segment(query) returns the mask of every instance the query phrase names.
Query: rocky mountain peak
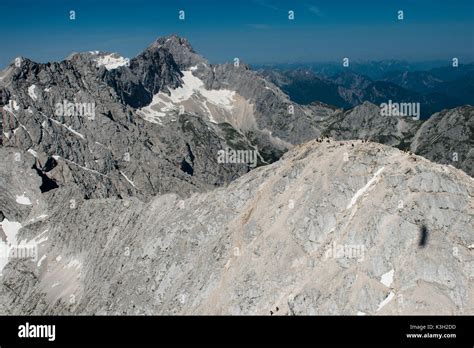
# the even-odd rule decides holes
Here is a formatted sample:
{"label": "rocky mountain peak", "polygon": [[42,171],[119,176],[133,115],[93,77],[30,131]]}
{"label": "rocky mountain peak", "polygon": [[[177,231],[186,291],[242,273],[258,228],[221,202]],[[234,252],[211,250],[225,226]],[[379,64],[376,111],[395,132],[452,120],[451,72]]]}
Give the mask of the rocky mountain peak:
{"label": "rocky mountain peak", "polygon": [[201,64],[208,65],[207,60],[200,55],[196,53],[187,39],[174,35],[170,36],[164,37],[159,38],[146,49],[149,50],[164,49],[168,50],[181,70],[186,70],[192,67],[197,66]]}
{"label": "rocky mountain peak", "polygon": [[182,49],[187,50],[193,53],[196,53],[192,47],[188,39],[184,38],[181,37],[176,34],[171,34],[173,35],[158,38],[151,46],[154,47],[161,47],[163,46],[168,48],[168,47],[172,46],[177,48],[179,47]]}

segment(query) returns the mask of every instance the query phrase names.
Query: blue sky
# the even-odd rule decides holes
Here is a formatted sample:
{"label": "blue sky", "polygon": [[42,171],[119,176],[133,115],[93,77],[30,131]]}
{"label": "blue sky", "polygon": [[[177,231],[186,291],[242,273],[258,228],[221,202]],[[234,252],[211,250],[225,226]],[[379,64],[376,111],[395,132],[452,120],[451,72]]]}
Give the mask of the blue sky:
{"label": "blue sky", "polygon": [[[360,60],[402,59],[411,61],[432,60],[443,60],[450,61],[452,57],[458,57],[461,63],[474,61],[474,0],[219,0],[16,0],[0,0],[2,42],[0,54],[0,67],[4,67],[15,57],[21,55],[40,62],[65,59],[71,52],[94,50],[118,52],[127,57],[133,57],[158,37],[175,33],[189,39],[194,48],[212,62],[230,61],[236,56],[249,63],[339,61],[344,57]],[[397,10],[404,10],[404,21],[397,21]],[[185,9],[186,17],[185,21],[178,20],[178,12]],[[69,10],[76,10],[76,21],[69,20]],[[295,20],[288,21],[288,10],[295,10]]]}

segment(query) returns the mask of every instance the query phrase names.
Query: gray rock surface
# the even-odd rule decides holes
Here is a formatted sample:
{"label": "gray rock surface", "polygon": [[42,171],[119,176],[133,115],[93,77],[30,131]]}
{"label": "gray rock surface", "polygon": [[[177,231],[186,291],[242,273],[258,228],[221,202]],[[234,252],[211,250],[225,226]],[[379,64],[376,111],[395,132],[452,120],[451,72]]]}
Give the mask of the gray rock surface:
{"label": "gray rock surface", "polygon": [[177,88],[182,86],[182,74],[173,57],[168,50],[160,48],[153,49],[148,48],[136,57],[130,60],[129,66],[121,66],[115,69],[109,70],[103,68],[104,75],[103,78],[109,85],[113,87],[123,102],[135,108],[148,105],[152,101],[153,95],[161,91],[167,92],[169,88]]}
{"label": "gray rock surface", "polygon": [[414,121],[411,117],[391,116],[382,116],[380,107],[368,102],[364,103],[350,110],[344,112],[340,112],[333,117],[329,118],[324,122],[323,135],[339,139],[363,139],[390,145],[402,149],[408,149],[414,135],[421,124],[421,121]]}
{"label": "gray rock surface", "polygon": [[[221,185],[248,171],[248,165],[237,164],[225,167],[217,165],[217,151],[233,146],[222,127],[187,113],[168,119],[160,126],[148,122],[137,116],[134,108],[123,103],[122,98],[107,82],[111,75],[105,67],[97,65],[96,60],[103,55],[92,53],[72,55],[70,59],[59,63],[38,64],[24,59],[20,67],[10,66],[7,70],[7,75],[2,81],[6,101],[3,106],[3,145],[24,151],[33,150],[38,158],[37,168],[59,186],[75,186],[79,195],[86,198],[135,196],[146,199],[158,193],[171,192],[185,194]],[[131,61],[131,68],[126,67],[122,75],[115,75],[118,79],[135,70],[137,75],[130,75],[130,87],[117,82],[125,91],[146,90],[151,95],[159,90],[180,85],[180,73],[168,52],[161,58],[161,52],[146,62],[142,55]],[[69,114],[59,114],[57,104],[83,103],[95,111],[94,117],[77,113]],[[182,170],[182,164],[191,151],[193,157],[193,175]],[[241,143],[249,149],[254,149],[247,139],[242,139]],[[47,162],[55,164],[46,171],[43,167]],[[133,86],[134,78],[139,82]],[[244,138],[237,131],[238,138]],[[149,68],[148,74],[143,71]]]}
{"label": "gray rock surface", "polygon": [[424,122],[416,134],[410,148],[412,152],[414,152],[434,162],[452,165],[463,170],[470,175],[474,177],[474,108],[470,106],[465,106],[449,110],[445,110],[435,114],[428,120]]}
{"label": "gray rock surface", "polygon": [[464,171],[470,175],[474,176],[474,108],[470,106],[459,107],[434,114],[431,118],[425,121],[414,120],[410,117],[381,116],[380,107],[368,102],[364,103],[350,110],[343,112],[337,112],[334,116],[327,118],[321,122],[322,135],[338,140],[363,139],[389,145],[418,154],[434,162],[451,165]]}
{"label": "gray rock surface", "polygon": [[[294,103],[274,84],[266,80],[258,73],[250,69],[248,65],[241,61],[225,64],[211,64],[193,50],[188,41],[175,36],[158,39],[151,47],[165,48],[170,51],[178,65],[183,71],[195,67],[193,74],[205,82],[206,89],[231,89],[247,100],[253,105],[253,114],[256,124],[256,130],[263,132],[271,132],[272,136],[291,144],[298,144],[314,138],[320,136],[320,129],[316,121],[334,114],[334,109],[329,107],[316,109]],[[290,106],[294,109],[289,111]],[[228,59],[233,60],[234,56]]]}
{"label": "gray rock surface", "polygon": [[[18,239],[38,242],[38,261],[14,258],[4,267],[0,287],[0,312],[6,314],[268,314],[400,314],[467,314],[473,312],[473,200],[474,188],[473,179],[458,169],[433,163],[418,156],[376,143],[342,142],[321,143],[314,141],[294,148],[276,163],[251,171],[228,186],[182,200],[174,194],[159,195],[146,204],[136,199],[92,199],[78,202],[75,208],[61,207],[59,195],[54,198],[55,204],[46,207],[40,200],[32,205],[32,214],[22,219]],[[26,189],[31,201],[41,196],[34,183],[27,188],[10,179],[2,191],[10,195]],[[48,217],[31,221],[42,210]],[[422,232],[428,235],[424,244],[419,245]],[[6,167],[1,167],[3,178]]]}

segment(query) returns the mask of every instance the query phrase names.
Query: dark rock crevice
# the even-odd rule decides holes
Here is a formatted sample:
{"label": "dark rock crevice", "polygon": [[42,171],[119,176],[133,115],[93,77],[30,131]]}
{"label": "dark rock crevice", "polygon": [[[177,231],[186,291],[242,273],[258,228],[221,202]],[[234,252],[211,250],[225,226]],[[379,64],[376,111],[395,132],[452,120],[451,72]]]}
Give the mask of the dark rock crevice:
{"label": "dark rock crevice", "polygon": [[59,186],[56,182],[56,181],[48,177],[42,170],[37,167],[36,162],[32,167],[32,169],[36,170],[37,174],[41,177],[42,181],[42,184],[40,185],[40,189],[42,193],[44,193],[50,191],[54,189],[59,188]]}

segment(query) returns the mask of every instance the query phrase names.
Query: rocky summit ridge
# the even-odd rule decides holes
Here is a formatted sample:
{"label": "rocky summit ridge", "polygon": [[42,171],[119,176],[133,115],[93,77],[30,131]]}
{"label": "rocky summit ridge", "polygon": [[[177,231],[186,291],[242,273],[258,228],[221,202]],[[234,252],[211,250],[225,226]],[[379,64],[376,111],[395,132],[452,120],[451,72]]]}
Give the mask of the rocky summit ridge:
{"label": "rocky summit ridge", "polygon": [[2,178],[7,177],[5,200],[24,192],[35,204],[16,213],[23,225],[16,239],[38,244],[37,260],[13,259],[5,266],[0,287],[0,312],[8,314],[364,314],[467,314],[473,311],[473,204],[474,184],[472,178],[454,167],[435,164],[423,158],[383,145],[359,141],[325,142],[312,141],[295,147],[276,163],[253,170],[226,187],[195,194],[183,201],[175,194],[159,195],[147,203],[134,199],[94,199],[78,202],[76,206],[45,206],[34,175],[28,167],[12,169],[29,177],[28,188],[2,167]]}

